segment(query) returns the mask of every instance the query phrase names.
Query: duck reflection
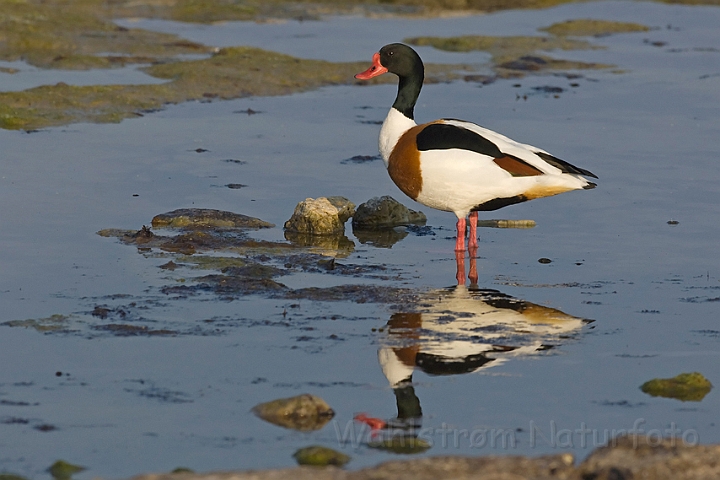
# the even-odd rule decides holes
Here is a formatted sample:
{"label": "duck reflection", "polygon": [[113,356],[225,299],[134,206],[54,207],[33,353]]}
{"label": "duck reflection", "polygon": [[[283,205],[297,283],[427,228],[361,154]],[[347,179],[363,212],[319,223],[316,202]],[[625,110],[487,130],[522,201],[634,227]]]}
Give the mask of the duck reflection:
{"label": "duck reflection", "polygon": [[529,355],[547,349],[560,338],[578,330],[589,321],[569,315],[557,309],[542,306],[512,297],[497,290],[478,288],[475,254],[471,251],[469,275],[470,285],[465,282],[465,262],[463,254],[456,256],[458,286],[430,292],[422,297],[412,311],[393,314],[384,329],[386,335],[378,352],[379,363],[394,392],[397,405],[397,417],[386,421],[360,414],[355,419],[370,426],[376,446],[390,448],[385,436],[412,438],[421,426],[422,409],[413,384],[413,374],[417,369],[430,376],[467,374],[501,364],[516,356]]}

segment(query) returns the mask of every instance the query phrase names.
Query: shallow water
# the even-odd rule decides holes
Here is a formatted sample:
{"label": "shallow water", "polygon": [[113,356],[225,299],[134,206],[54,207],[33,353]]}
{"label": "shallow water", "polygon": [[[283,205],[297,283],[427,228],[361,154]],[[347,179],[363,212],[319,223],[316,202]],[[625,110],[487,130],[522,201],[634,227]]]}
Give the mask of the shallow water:
{"label": "shallow water", "polygon": [[[698,370],[716,385],[720,351],[717,195],[720,83],[720,9],[634,2],[598,2],[542,10],[445,19],[380,19],[334,18],[327,21],[263,25],[232,23],[211,27],[140,21],[132,25],[179,32],[186,38],[218,46],[253,43],[294,55],[342,60],[368,59],[383,44],[412,35],[533,34],[537,28],[572,18],[599,18],[641,22],[656,30],[591,39],[605,50],[557,53],[558,57],[613,64],[623,72],[591,71],[574,80],[546,74],[481,86],[463,82],[425,86],[415,113],[420,121],[446,116],[470,119],[524,142],[534,144],[599,175],[598,187],[495,211],[492,218],[534,219],[534,229],[481,229],[477,285],[593,323],[576,323],[564,333],[510,331],[447,329],[439,310],[463,319],[464,306],[440,302],[444,289],[424,296],[418,341],[397,340],[388,324],[403,308],[384,304],[278,299],[250,296],[230,301],[212,294],[178,299],[159,290],[195,273],[157,269],[169,259],[139,255],[135,249],[94,233],[108,227],[138,229],[156,214],[184,207],[217,208],[259,217],[279,226],[253,233],[253,237],[283,242],[282,226],[297,202],[307,197],[343,195],[358,203],[387,193],[416,209],[392,184],[380,162],[342,163],[353,155],[375,155],[378,125],[395,95],[395,86],[335,87],[289,96],[179,105],[116,125],[73,125],[31,133],[0,131],[2,225],[0,322],[66,315],[72,332],[59,334],[5,326],[0,337],[0,469],[38,479],[58,457],[89,468],[76,478],[121,477],[184,466],[199,471],[291,466],[296,449],[317,443],[350,453],[354,469],[395,457],[364,445],[366,431],[350,421],[357,412],[388,420],[399,416],[387,359],[388,349],[417,346],[439,355],[455,343],[480,352],[487,341],[517,348],[515,353],[486,353],[495,359],[472,373],[436,376],[417,369],[413,374],[414,400],[421,405],[423,434],[433,445],[425,454],[537,454],[571,451],[580,459],[614,432],[639,428],[656,436],[672,429],[688,442],[720,443],[716,414],[720,403],[714,390],[699,403],[648,397],[638,387],[649,379]],[[421,208],[428,216],[433,235],[410,234],[388,249],[360,243],[347,226],[355,251],[340,263],[387,266],[388,280],[305,273],[277,279],[292,288],[361,282],[434,291],[455,284],[454,216]],[[322,396],[336,411],[335,419],[319,432],[299,433],[265,423],[249,411],[256,403],[307,392]],[[94,327],[104,323],[90,314],[96,305],[125,308],[130,324],[179,332],[173,336],[120,336]],[[421,54],[432,62],[481,62],[485,54],[444,53],[423,47]],[[532,87],[563,87],[557,99]],[[229,182],[248,187],[227,189]]]}

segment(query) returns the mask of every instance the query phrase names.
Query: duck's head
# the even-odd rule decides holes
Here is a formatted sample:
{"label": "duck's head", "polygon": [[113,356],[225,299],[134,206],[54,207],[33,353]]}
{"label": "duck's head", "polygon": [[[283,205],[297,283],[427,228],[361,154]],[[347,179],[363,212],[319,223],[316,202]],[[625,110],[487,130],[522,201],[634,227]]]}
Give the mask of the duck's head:
{"label": "duck's head", "polygon": [[356,74],[355,78],[363,80],[367,80],[388,72],[393,73],[402,78],[416,76],[423,77],[424,73],[424,67],[422,61],[417,53],[409,46],[399,43],[394,43],[386,45],[373,55],[373,64],[366,71]]}

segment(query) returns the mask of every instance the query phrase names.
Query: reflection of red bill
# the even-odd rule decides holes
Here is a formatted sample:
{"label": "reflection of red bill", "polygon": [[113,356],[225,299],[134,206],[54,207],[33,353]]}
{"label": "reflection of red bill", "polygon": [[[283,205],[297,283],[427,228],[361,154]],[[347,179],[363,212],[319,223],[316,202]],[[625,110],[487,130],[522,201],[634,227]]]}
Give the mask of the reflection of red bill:
{"label": "reflection of red bill", "polygon": [[366,424],[370,427],[372,431],[380,430],[386,427],[386,422],[381,419],[372,417],[368,417],[365,413],[362,413],[355,415],[354,420]]}
{"label": "reflection of red bill", "polygon": [[373,64],[366,71],[356,74],[355,78],[362,80],[367,80],[372,78],[383,74],[388,72],[388,69],[380,64],[380,54],[376,52],[373,56]]}

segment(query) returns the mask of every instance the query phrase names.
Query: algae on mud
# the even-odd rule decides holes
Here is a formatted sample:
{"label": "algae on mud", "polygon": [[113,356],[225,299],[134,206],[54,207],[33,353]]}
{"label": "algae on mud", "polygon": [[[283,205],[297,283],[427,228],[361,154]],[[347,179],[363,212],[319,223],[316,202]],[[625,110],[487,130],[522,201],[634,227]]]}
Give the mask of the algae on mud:
{"label": "algae on mud", "polygon": [[[354,83],[353,74],[365,66],[364,62],[336,63],[302,59],[250,47],[231,47],[218,50],[172,35],[120,27],[111,22],[112,18],[135,15],[188,21],[247,20],[265,15],[287,17],[289,13],[315,8],[306,3],[274,2],[268,5],[230,2],[220,2],[212,7],[194,0],[174,2],[109,2],[87,0],[65,4],[34,2],[3,2],[4,11],[0,19],[5,31],[0,37],[0,60],[21,60],[45,68],[72,69],[109,68],[131,64],[151,64],[141,70],[152,76],[169,81],[161,84],[85,86],[72,86],[61,83],[15,92],[0,92],[0,128],[28,130],[85,121],[104,123],[135,117],[170,104],[196,100],[221,99],[290,94],[325,86]],[[607,66],[577,62],[567,62],[539,56],[533,63],[521,60],[537,50],[595,48],[586,42],[564,38],[526,37],[463,37],[456,39],[410,39],[416,45],[431,44],[437,47],[459,51],[479,49],[491,52],[495,66],[502,71],[591,68],[602,68]],[[427,83],[460,78],[456,71],[473,69],[464,65],[427,65]],[[190,53],[209,56],[198,60],[179,60],[177,56]],[[341,6],[323,5],[324,9],[346,9],[353,1]],[[424,7],[455,8],[428,1]],[[464,5],[468,9],[484,8],[470,2]],[[409,2],[419,8],[426,2]],[[530,7],[538,6],[536,2],[529,2]]]}
{"label": "algae on mud", "polygon": [[51,86],[43,86],[23,91],[0,93],[0,129],[31,129],[83,121],[102,122],[118,122],[126,118],[142,116],[144,111],[161,108],[165,104],[212,98],[229,99],[258,95],[262,96],[281,95],[317,88],[321,86],[351,83],[353,73],[361,68],[365,63],[334,63],[315,60],[304,60],[256,48],[237,47],[221,49],[207,59],[159,64],[144,68],[147,73],[158,78],[168,79],[168,83],[147,85],[72,86],[61,83]]}
{"label": "algae on mud", "polygon": [[437,49],[454,52],[485,51],[491,55],[494,67],[500,76],[516,76],[518,71],[592,69],[611,68],[611,65],[557,59],[538,53],[543,51],[560,50],[591,50],[604,48],[582,40],[566,38],[570,36],[599,36],[619,33],[647,31],[648,27],[639,24],[587,19],[579,19],[558,23],[538,29],[547,32],[552,36],[513,36],[501,37],[474,35],[454,37],[416,37],[405,39],[407,43],[417,46],[431,46]]}

